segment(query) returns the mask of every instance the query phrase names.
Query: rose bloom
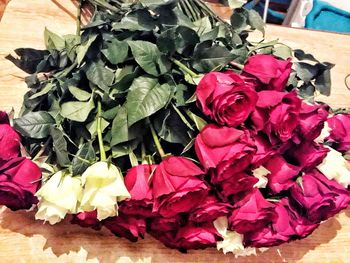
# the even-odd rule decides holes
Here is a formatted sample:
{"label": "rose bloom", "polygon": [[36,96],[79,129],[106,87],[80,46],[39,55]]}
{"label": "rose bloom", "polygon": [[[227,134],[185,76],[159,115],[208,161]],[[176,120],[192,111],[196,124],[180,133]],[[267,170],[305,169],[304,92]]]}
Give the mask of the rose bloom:
{"label": "rose bloom", "polygon": [[284,90],[289,78],[291,72],[292,64],[290,59],[286,60],[281,60],[271,55],[258,54],[253,56],[249,57],[244,67],[243,72],[248,74],[244,75],[252,76],[256,77],[261,83],[260,89],[266,89],[280,91]]}
{"label": "rose bloom", "polygon": [[306,217],[313,223],[318,223],[336,214],[347,207],[350,201],[350,192],[340,184],[335,181],[328,179],[316,169],[302,175],[300,182],[295,182],[291,189],[291,197],[302,211],[304,211]]}
{"label": "rose bloom", "polygon": [[220,186],[219,194],[221,198],[227,201],[229,201],[236,198],[235,194],[236,195],[249,191],[253,190],[254,186],[259,180],[255,177],[244,172],[235,173],[237,172],[233,171],[232,173],[232,170],[236,170],[229,167],[224,173],[229,175],[229,178],[225,180],[220,182],[219,186]]}
{"label": "rose bloom", "polygon": [[213,124],[209,124],[204,128],[196,138],[195,147],[196,154],[202,165],[207,170],[213,168],[214,170],[211,174],[211,181],[214,183],[218,183],[235,176],[235,174],[244,171],[249,166],[256,151],[256,148],[253,141],[250,137],[249,132],[227,127],[220,127]]}
{"label": "rose bloom", "polygon": [[197,86],[196,93],[199,108],[203,111],[204,114],[208,116],[219,124],[234,127],[243,123],[248,117],[250,113],[254,110],[257,99],[257,95],[252,85],[244,80],[241,76],[231,71],[223,73],[219,72],[212,72],[205,75]]}
{"label": "rose bloom", "polygon": [[350,150],[350,114],[337,114],[332,117],[328,119],[328,125],[331,130],[330,135],[330,136],[326,138],[327,141],[332,142],[335,144],[331,146],[339,151],[344,152]]}
{"label": "rose bloom", "polygon": [[153,193],[154,199],[153,212],[156,212],[165,217],[171,217],[182,212],[188,212],[202,202],[208,193],[208,187],[204,181],[199,177],[203,176],[204,172],[190,160],[182,157],[174,157],[172,156],[162,161],[155,170],[152,180],[153,180]]}
{"label": "rose bloom", "polygon": [[82,227],[90,227],[96,230],[100,230],[102,226],[102,222],[97,219],[97,210],[93,210],[95,211],[83,212],[73,215],[73,217],[71,221],[72,224],[77,224],[81,226]]}
{"label": "rose bloom", "polygon": [[241,234],[257,231],[265,227],[276,219],[277,215],[275,211],[275,205],[267,201],[262,195],[259,189],[255,188],[252,191],[247,193],[242,199],[235,203],[231,216],[229,217],[230,229],[231,229]]}
{"label": "rose bloom", "polygon": [[0,159],[4,160],[8,160],[19,156],[20,144],[21,139],[20,138],[19,134],[10,126],[8,117],[6,113],[4,112],[0,112],[0,150],[1,148],[0,155]]}
{"label": "rose bloom", "polygon": [[34,195],[38,188],[41,176],[41,172],[39,167],[35,163],[30,160],[23,157],[18,157],[5,161],[0,159],[0,205],[4,205],[12,210],[27,209],[31,208],[32,205],[37,203],[37,199]]}
{"label": "rose bloom", "polygon": [[253,137],[255,145],[256,145],[257,149],[256,153],[254,154],[252,162],[253,166],[257,168],[277,153],[278,147],[274,147],[262,133],[259,133]]}
{"label": "rose bloom", "polygon": [[155,165],[140,165],[130,168],[124,178],[125,185],[131,196],[131,198],[122,202],[119,207],[119,211],[123,212],[124,214],[147,217],[153,216],[155,214],[152,212],[153,204],[153,194],[150,185],[152,181],[151,176],[157,166]]}
{"label": "rose bloom", "polygon": [[267,135],[271,144],[274,145],[279,143],[288,141],[294,134],[300,122],[299,115],[302,101],[294,91],[289,93],[274,91],[262,91],[258,93],[259,97],[256,110],[253,113],[251,117],[252,127],[256,132],[261,130],[263,132]]}
{"label": "rose bloom", "polygon": [[318,224],[315,224],[308,221],[308,219],[300,215],[296,209],[292,206],[288,198],[283,198],[277,202],[275,207],[275,211],[278,215],[275,221],[268,225],[264,228],[254,232],[249,232],[244,235],[244,242],[245,246],[264,247],[275,246],[295,239],[299,239],[307,236],[313,232],[318,226]]}

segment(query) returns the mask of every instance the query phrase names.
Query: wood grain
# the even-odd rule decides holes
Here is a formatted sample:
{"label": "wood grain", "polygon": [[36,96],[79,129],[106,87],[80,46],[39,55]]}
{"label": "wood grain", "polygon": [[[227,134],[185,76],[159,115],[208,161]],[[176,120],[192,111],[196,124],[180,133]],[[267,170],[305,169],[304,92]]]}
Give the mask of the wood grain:
{"label": "wood grain", "polygon": [[[167,249],[161,244],[149,236],[137,243],[132,243],[126,240],[115,237],[106,230],[98,232],[70,224],[68,219],[58,225],[52,226],[34,220],[34,213],[14,212],[4,209],[0,214],[0,262],[108,262],[233,262],[344,262],[348,262],[350,257],[350,209],[322,224],[312,235],[305,239],[273,248],[256,256],[235,259],[233,255],[224,255],[214,249],[210,249],[202,251],[191,251],[187,254],[182,254],[177,251]],[[46,26],[51,30],[60,34],[75,33],[75,23],[74,19],[75,9],[74,3],[68,0],[12,0],[7,7],[0,26],[0,110],[10,110],[12,106],[18,111],[22,101],[22,96],[26,89],[23,79],[25,74],[3,58],[16,48],[23,47],[43,48],[43,31]],[[344,81],[345,76],[350,73],[348,62],[350,57],[350,36],[329,33],[316,32],[278,27],[270,25],[267,29],[267,39],[277,38],[295,48],[299,47],[316,55],[321,60],[336,63],[333,73],[333,93],[331,97],[326,99],[332,106],[350,106],[350,93],[346,88]]]}

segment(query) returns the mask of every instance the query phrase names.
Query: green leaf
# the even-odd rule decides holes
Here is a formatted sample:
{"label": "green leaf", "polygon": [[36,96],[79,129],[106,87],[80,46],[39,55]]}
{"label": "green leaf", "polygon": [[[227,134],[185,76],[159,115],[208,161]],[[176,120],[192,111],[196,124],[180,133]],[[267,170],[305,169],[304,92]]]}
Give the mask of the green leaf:
{"label": "green leaf", "polygon": [[115,145],[117,146],[112,147],[112,157],[114,158],[118,158],[127,155],[136,149],[140,141],[136,139],[135,140],[121,144]]}
{"label": "green leaf", "polygon": [[69,166],[70,162],[68,153],[67,148],[67,143],[64,137],[64,133],[59,128],[55,127],[51,127],[50,133],[53,140],[53,148],[55,152],[57,160],[57,162],[61,167],[65,167]]}
{"label": "green leaf", "polygon": [[327,69],[323,71],[323,73],[316,77],[315,83],[315,87],[322,95],[329,96],[331,95],[331,74],[330,69]]}
{"label": "green leaf", "polygon": [[109,61],[110,62],[115,65],[121,63],[125,61],[128,56],[128,51],[129,47],[127,43],[124,41],[119,41],[115,39],[113,39],[112,42],[107,43],[106,46],[108,46],[104,49],[102,49],[102,52]]}
{"label": "green leaf", "polygon": [[80,43],[81,39],[80,36],[74,35],[69,34],[64,37],[65,43],[65,50],[67,51],[67,55],[71,62],[74,62],[76,58],[76,52],[77,48]]}
{"label": "green leaf", "polygon": [[147,41],[143,41],[139,40],[140,41],[127,41],[130,47],[133,55],[136,61],[141,67],[144,70],[149,74],[154,76],[158,76],[163,74],[167,72],[169,68],[169,63],[164,55],[162,55],[156,45],[152,43]]}
{"label": "green leaf", "polygon": [[135,79],[130,88],[127,98],[126,106],[128,118],[128,125],[129,127],[138,121],[143,119],[151,115],[156,112],[162,108],[168,103],[171,93],[171,89],[168,83],[162,85],[158,83],[158,80],[154,78],[144,77],[140,77]]}
{"label": "green leaf", "polygon": [[32,99],[34,99],[47,94],[55,85],[50,82],[48,82],[40,91],[35,93],[31,96],[29,97],[30,101]]}
{"label": "green leaf", "polygon": [[91,97],[91,93],[88,92],[78,88],[74,86],[69,86],[68,88],[70,92],[74,97],[80,101],[86,101],[90,99]]}
{"label": "green leaf", "polygon": [[97,36],[97,34],[92,34],[94,35],[90,35],[87,41],[78,46],[76,51],[77,53],[77,62],[79,66],[83,60],[84,59],[86,54],[92,43],[96,40]]}
{"label": "green leaf", "polygon": [[149,11],[144,9],[142,10],[143,9],[139,10],[136,10],[129,13],[125,16],[119,22],[113,23],[113,30],[120,30],[141,31],[150,31],[154,29],[156,25],[156,22],[152,17]]}
{"label": "green leaf", "polygon": [[47,49],[52,49],[61,50],[65,48],[65,40],[56,34],[50,31],[45,27],[44,33],[44,37],[45,45]]}
{"label": "green leaf", "polygon": [[[86,125],[86,127],[88,130],[92,138],[95,138],[93,137],[97,136],[97,119],[93,119],[95,120]],[[109,126],[109,122],[102,118],[101,119],[101,129],[102,133],[103,133],[105,129]]]}
{"label": "green leaf", "polygon": [[311,54],[306,53],[302,50],[301,49],[298,49],[294,50],[294,56],[299,60],[308,60],[318,63],[320,62]]}
{"label": "green leaf", "polygon": [[16,130],[17,130],[24,136],[37,139],[42,139],[47,137],[50,133],[50,129],[54,124],[55,126],[55,121],[53,117],[48,113],[43,111],[40,111],[36,112],[32,112],[28,113],[20,118],[14,120],[14,126]]}
{"label": "green leaf", "polygon": [[66,118],[75,121],[80,122],[84,122],[87,118],[89,114],[94,108],[95,107],[92,97],[90,100],[86,102],[74,101],[66,102],[61,105],[61,115]]}
{"label": "green leaf", "polygon": [[231,17],[230,19],[231,25],[234,29],[240,31],[240,29],[246,27],[247,23],[247,19],[245,15],[244,17],[244,14],[238,12],[234,12]]}
{"label": "green leaf", "polygon": [[281,58],[285,60],[292,57],[293,56],[291,48],[285,45],[278,45],[273,48],[273,55],[274,55]]}
{"label": "green leaf", "polygon": [[86,72],[87,77],[92,83],[96,85],[100,88],[105,91],[108,91],[114,80],[114,74],[110,69],[106,68],[103,64],[99,63],[91,63],[88,68]]}
{"label": "green leaf", "polygon": [[94,162],[96,158],[96,154],[91,141],[90,141],[86,143],[82,145],[81,145],[72,162],[72,171],[73,175],[80,175],[90,166],[92,162]]}
{"label": "green leaf", "polygon": [[265,33],[265,29],[264,28],[265,24],[262,18],[259,13],[252,9],[251,10],[247,10],[248,12],[248,24],[254,29],[256,29],[260,31],[264,34]]}
{"label": "green leaf", "polygon": [[195,124],[199,132],[200,131],[207,125],[207,122],[202,118],[198,116],[189,110],[186,111],[187,114]]}

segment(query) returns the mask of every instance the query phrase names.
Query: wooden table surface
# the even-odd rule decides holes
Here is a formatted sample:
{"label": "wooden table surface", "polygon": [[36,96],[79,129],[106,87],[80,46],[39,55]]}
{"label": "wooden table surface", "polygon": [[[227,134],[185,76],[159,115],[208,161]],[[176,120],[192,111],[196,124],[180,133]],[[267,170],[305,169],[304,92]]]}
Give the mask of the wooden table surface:
{"label": "wooden table surface", "polygon": [[[323,223],[312,235],[305,239],[280,246],[254,256],[235,259],[233,255],[224,255],[214,249],[210,249],[202,251],[191,251],[187,254],[182,254],[174,250],[167,249],[160,243],[149,236],[137,243],[132,243],[124,239],[117,238],[105,230],[97,232],[92,230],[69,224],[68,220],[53,226],[34,220],[34,213],[14,212],[5,209],[0,212],[0,262],[108,262],[233,262],[350,262],[350,209]],[[45,26],[56,33],[65,34],[75,32],[75,5],[69,0],[11,0],[6,9],[0,24],[0,110],[10,110],[13,106],[18,113],[22,100],[22,96],[26,90],[26,86],[23,80],[25,74],[3,58],[9,53],[13,53],[13,49],[21,47],[43,48],[43,32]],[[294,48],[301,48],[314,54],[320,60],[335,63],[332,78],[333,83],[332,94],[331,98],[320,98],[335,107],[343,107],[350,106],[350,92],[344,84],[345,77],[350,73],[350,36],[330,33],[316,32],[272,26],[267,26],[267,39],[279,39]]]}

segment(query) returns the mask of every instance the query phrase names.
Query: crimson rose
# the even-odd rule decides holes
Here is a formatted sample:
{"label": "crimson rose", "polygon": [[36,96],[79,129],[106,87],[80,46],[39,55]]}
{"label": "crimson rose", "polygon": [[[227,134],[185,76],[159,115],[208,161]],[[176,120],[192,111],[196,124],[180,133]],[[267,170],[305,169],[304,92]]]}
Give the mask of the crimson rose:
{"label": "crimson rose", "polygon": [[77,224],[81,226],[82,227],[90,227],[96,230],[100,230],[102,226],[102,222],[97,219],[97,210],[92,210],[94,211],[81,212],[77,214],[73,215],[73,217],[71,221],[72,224]]}
{"label": "crimson rose", "polygon": [[241,76],[233,72],[228,72],[224,73],[218,72],[212,72],[205,75],[198,85],[196,91],[198,105],[204,114],[208,116],[219,124],[234,127],[243,123],[248,117],[250,113],[254,110],[257,99],[257,95],[252,85],[244,80]]}
{"label": "crimson rose", "polygon": [[330,135],[327,139],[328,141],[333,142],[334,142],[334,146],[333,147],[337,150],[343,152],[348,151],[350,148],[350,114],[337,114],[332,117],[328,119],[328,125],[331,130]]}
{"label": "crimson rose", "polygon": [[7,160],[14,158],[19,156],[20,142],[21,140],[19,134],[10,126],[7,114],[3,112],[0,112],[0,150],[1,148],[0,155],[0,159]]}
{"label": "crimson rose", "polygon": [[243,71],[249,75],[255,76],[262,84],[262,89],[266,89],[280,91],[284,90],[290,74],[291,72],[292,64],[290,59],[286,60],[282,60],[278,59],[271,55],[258,54],[254,56],[249,57],[244,67]]}

